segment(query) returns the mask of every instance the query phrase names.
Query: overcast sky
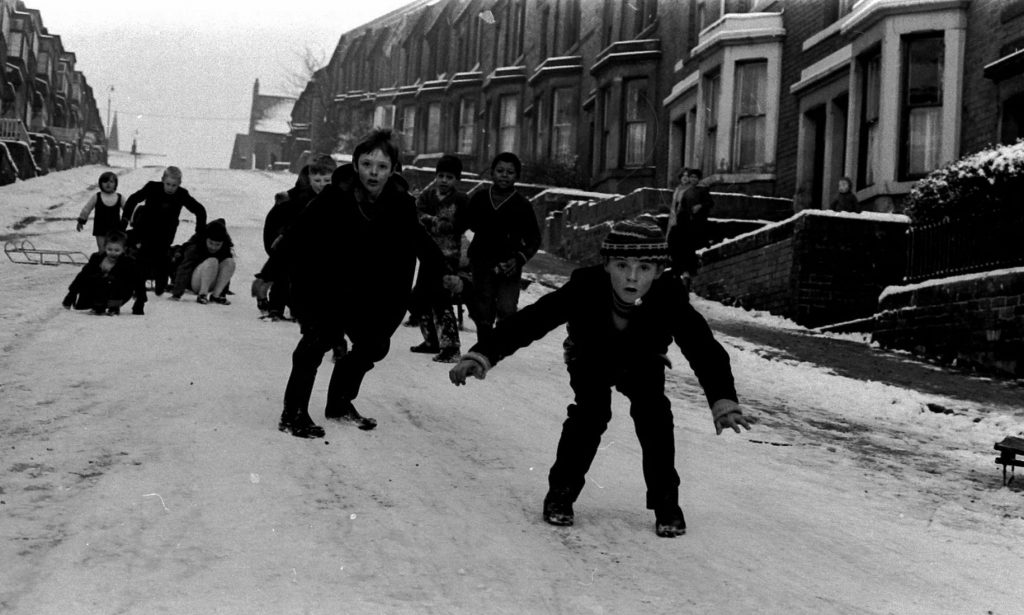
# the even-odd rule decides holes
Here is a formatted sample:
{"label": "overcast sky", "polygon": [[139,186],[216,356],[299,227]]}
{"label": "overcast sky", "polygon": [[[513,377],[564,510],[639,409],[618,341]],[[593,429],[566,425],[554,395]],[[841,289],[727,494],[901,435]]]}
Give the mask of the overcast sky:
{"label": "overcast sky", "polygon": [[26,0],[26,6],[40,10],[43,23],[51,34],[60,35],[65,49],[76,53],[76,68],[86,75],[106,125],[109,96],[111,113],[117,112],[121,149],[128,149],[136,132],[140,151],[165,154],[165,158],[146,159],[143,163],[192,167],[228,167],[235,133],[247,131],[253,81],[259,77],[262,94],[296,94],[288,76],[301,72],[303,50],[307,48],[329,56],[342,33],[408,3],[413,0],[299,0],[295,2],[276,0]]}

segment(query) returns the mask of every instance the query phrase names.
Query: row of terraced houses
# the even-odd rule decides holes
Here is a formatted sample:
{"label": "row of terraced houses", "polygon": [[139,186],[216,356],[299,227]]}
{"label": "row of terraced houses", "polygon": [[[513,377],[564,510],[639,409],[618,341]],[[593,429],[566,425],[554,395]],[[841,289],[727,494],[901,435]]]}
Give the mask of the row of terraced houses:
{"label": "row of terraced houses", "polygon": [[682,166],[701,167],[715,190],[791,198],[795,209],[829,207],[839,177],[852,177],[859,200],[867,210],[896,211],[915,180],[942,164],[990,143],[1013,141],[1021,136],[1024,104],[1024,0],[419,0],[341,35],[328,64],[316,73],[293,105],[289,134],[277,140],[275,159],[295,162],[308,151],[348,151],[355,140],[373,126],[393,127],[402,137],[405,162],[428,166],[442,152],[457,153],[471,170],[484,171],[495,152],[517,151],[526,163],[529,180],[621,194],[642,186],[670,187]]}
{"label": "row of terraced houses", "polygon": [[0,183],[8,183],[16,178],[27,179],[53,170],[106,161],[106,137],[94,94],[83,73],[75,68],[75,53],[65,48],[59,35],[48,31],[39,10],[26,7],[21,0],[0,0],[0,123]]}

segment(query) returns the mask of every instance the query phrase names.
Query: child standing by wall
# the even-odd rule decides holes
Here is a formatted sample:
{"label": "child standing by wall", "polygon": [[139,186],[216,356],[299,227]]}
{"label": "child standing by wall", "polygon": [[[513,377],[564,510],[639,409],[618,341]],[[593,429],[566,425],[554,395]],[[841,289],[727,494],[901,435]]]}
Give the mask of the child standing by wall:
{"label": "child standing by wall", "polygon": [[453,297],[461,288],[461,281],[458,275],[462,251],[462,233],[457,227],[458,218],[463,214],[468,202],[466,195],[458,190],[456,186],[461,177],[462,163],[458,156],[444,155],[437,162],[435,179],[429,187],[421,192],[416,202],[419,220],[441,250],[445,263],[444,288],[419,299],[423,302],[419,324],[424,342],[409,349],[414,352],[435,354],[432,359],[437,362],[450,363],[457,361],[461,349],[458,324],[453,308]]}
{"label": "child standing by wall", "polygon": [[89,309],[95,314],[118,315],[121,307],[134,295],[135,299],[131,312],[136,315],[143,315],[146,298],[145,281],[134,260],[126,254],[127,238],[124,232],[114,229],[105,236],[103,250],[94,253],[72,282],[62,304],[67,309]]}
{"label": "child standing by wall", "polygon": [[611,416],[611,389],[616,388],[630,399],[630,411],[641,447],[643,472],[647,488],[646,507],[655,511],[657,536],[672,537],[685,533],[685,520],[678,502],[679,477],[674,466],[673,416],[664,389],[667,346],[675,340],[703,387],[718,435],[726,428],[750,428],[752,420],[743,415],[737,401],[729,359],[701,315],[688,303],[686,293],[677,277],[661,275],[669,261],[668,246],[656,222],[648,216],[615,224],[600,248],[606,263],[573,271],[568,283],[498,324],[492,335],[475,345],[449,373],[454,384],[463,385],[469,375],[482,379],[496,363],[566,322],[568,335],[564,343],[566,364],[575,399],[568,407],[543,507],[544,520],[555,525],[573,525],[573,503],[577,499]]}
{"label": "child standing by wall", "polygon": [[522,170],[521,160],[510,151],[496,155],[491,164],[492,184],[489,189],[475,192],[467,205],[464,227],[475,233],[468,250],[474,292],[472,298],[475,308],[469,311],[476,325],[478,339],[483,340],[490,334],[496,320],[501,321],[517,311],[520,290],[522,268],[536,253],[540,245],[540,232],[532,206],[528,200],[514,188]]}
{"label": "child standing by wall", "polygon": [[108,171],[101,174],[98,182],[99,192],[93,195],[80,212],[77,222],[76,231],[81,232],[88,220],[91,213],[95,210],[93,233],[96,240],[98,250],[102,252],[104,248],[106,235],[111,231],[120,229],[120,220],[123,201],[122,195],[117,192],[118,180],[116,173]]}
{"label": "child standing by wall", "polygon": [[831,204],[831,210],[842,212],[861,213],[861,208],[857,198],[852,189],[853,183],[849,177],[842,177],[838,182],[837,191],[837,195]]}

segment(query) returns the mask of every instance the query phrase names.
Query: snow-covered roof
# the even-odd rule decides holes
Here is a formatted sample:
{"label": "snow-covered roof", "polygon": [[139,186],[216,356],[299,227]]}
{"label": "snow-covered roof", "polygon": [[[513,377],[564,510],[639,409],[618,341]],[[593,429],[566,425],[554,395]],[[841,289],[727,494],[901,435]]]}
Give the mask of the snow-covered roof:
{"label": "snow-covered roof", "polygon": [[253,111],[257,116],[254,122],[254,131],[278,134],[287,134],[290,128],[291,113],[297,99],[290,97],[266,96],[259,96],[257,103],[257,109]]}

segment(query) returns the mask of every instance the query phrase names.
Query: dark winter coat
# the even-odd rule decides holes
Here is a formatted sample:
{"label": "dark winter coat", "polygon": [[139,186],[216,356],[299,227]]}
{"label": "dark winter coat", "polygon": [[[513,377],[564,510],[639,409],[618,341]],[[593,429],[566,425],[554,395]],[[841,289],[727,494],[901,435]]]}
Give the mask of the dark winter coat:
{"label": "dark winter coat", "polygon": [[[206,225],[207,213],[203,205],[193,198],[186,189],[179,187],[171,196],[165,193],[162,181],[150,181],[141,189],[129,196],[126,200],[122,217],[122,228],[127,228],[130,222],[136,236],[141,240],[147,240],[168,245],[173,241],[182,209],[186,209],[196,217],[196,232],[202,232]],[[136,216],[136,208],[143,203],[140,215]]]}
{"label": "dark winter coat", "polygon": [[218,224],[223,225],[223,220],[219,219],[210,223],[202,233],[196,233],[184,244],[179,249],[181,254],[180,261],[177,262],[174,275],[172,292],[174,296],[181,296],[190,287],[192,275],[197,266],[209,258],[216,258],[219,262],[233,257],[233,242],[228,234],[220,249],[215,252],[210,252],[206,243],[206,229]]}
{"label": "dark winter coat", "polygon": [[286,232],[278,248],[287,265],[292,284],[292,307],[304,329],[315,329],[340,340],[346,328],[359,327],[368,334],[389,338],[400,324],[408,306],[417,258],[421,263],[421,271],[439,286],[443,262],[439,249],[417,220],[414,200],[402,176],[392,175],[375,201],[370,202],[353,166],[347,163],[332,175],[332,182],[315,197]]}
{"label": "dark winter coat", "polygon": [[567,324],[566,361],[609,382],[615,381],[614,375],[623,370],[667,365],[666,351],[673,341],[679,346],[703,388],[710,405],[720,399],[737,400],[729,359],[725,350],[715,339],[706,321],[688,302],[686,292],[677,278],[665,274],[657,279],[629,319],[627,327],[621,331],[615,327],[613,319],[613,292],[609,275],[601,265],[575,270],[566,284],[500,322],[487,340],[474,346],[470,351],[481,354],[493,365],[563,324]]}
{"label": "dark winter coat", "polygon": [[[674,200],[667,231],[667,239],[672,260],[673,269],[678,272],[696,273],[699,261],[695,252],[707,244],[707,221],[714,204],[709,188],[699,185],[695,185],[686,189],[679,198]],[[693,208],[700,205],[698,212],[694,215]]]}
{"label": "dark winter coat", "polygon": [[470,198],[465,215],[460,222],[460,230],[469,229],[475,234],[467,252],[473,269],[489,269],[500,263],[514,258],[522,265],[535,255],[540,246],[540,230],[530,201],[516,191],[497,207],[492,203],[490,190],[479,190]]}
{"label": "dark winter coat", "polygon": [[91,254],[88,261],[76,276],[69,287],[69,293],[77,296],[76,308],[83,309],[91,308],[95,302],[117,299],[126,302],[134,296],[137,305],[143,305],[147,302],[145,280],[135,260],[126,254],[120,256],[109,272],[103,272],[101,264],[106,256],[104,250]]}
{"label": "dark winter coat", "polygon": [[297,182],[295,186],[287,191],[275,196],[275,204],[267,214],[263,229],[263,239],[265,250],[269,256],[273,256],[271,246],[286,229],[293,224],[306,206],[316,195],[312,189]]}
{"label": "dark winter coat", "polygon": [[837,195],[831,204],[831,210],[842,212],[861,213],[861,209],[857,197],[851,192],[839,193]]}
{"label": "dark winter coat", "polygon": [[442,200],[434,189],[426,189],[416,199],[417,214],[420,222],[437,244],[445,259],[447,274],[458,274],[462,250],[462,232],[457,228],[459,217],[464,216],[468,203],[468,197],[462,192],[454,190]]}

